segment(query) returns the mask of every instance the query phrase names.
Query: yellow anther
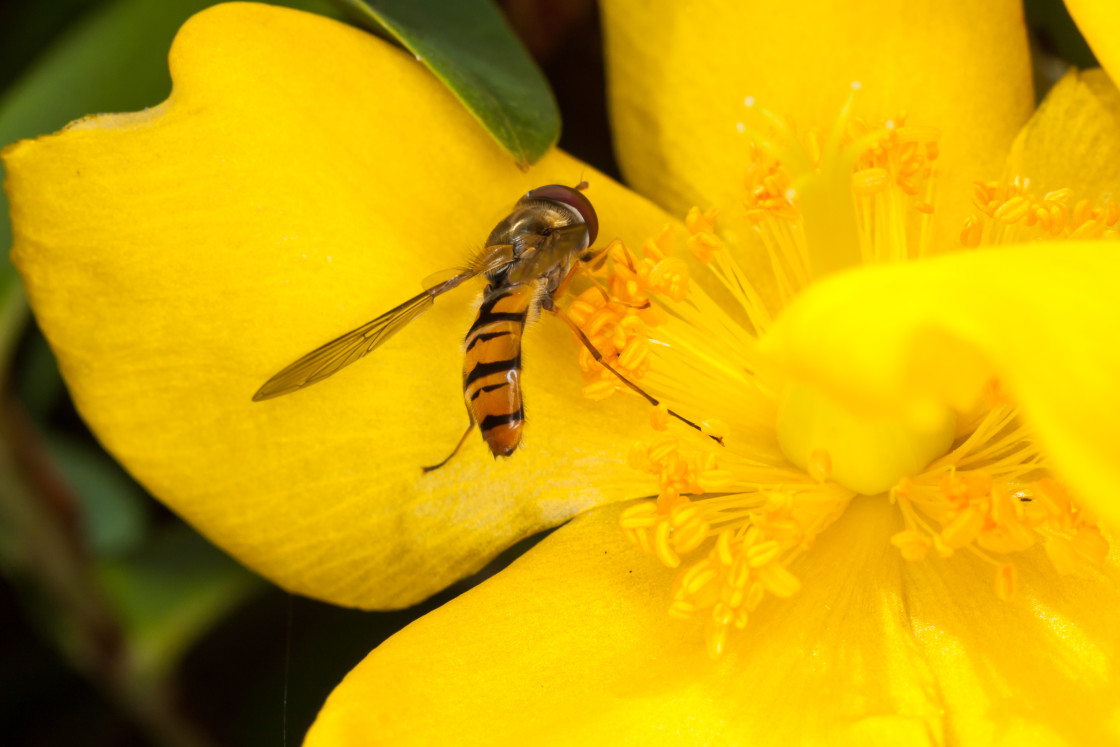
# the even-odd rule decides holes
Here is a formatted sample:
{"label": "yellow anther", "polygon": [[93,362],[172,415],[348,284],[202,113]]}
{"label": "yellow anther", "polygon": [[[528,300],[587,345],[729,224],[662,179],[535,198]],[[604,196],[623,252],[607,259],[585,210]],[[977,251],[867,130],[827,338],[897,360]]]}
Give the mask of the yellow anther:
{"label": "yellow anther", "polygon": [[706,629],[706,650],[709,657],[713,660],[718,660],[721,656],[725,647],[729,628],[725,625],[720,625],[710,624]]}
{"label": "yellow anther", "polygon": [[733,609],[722,602],[718,602],[712,609],[712,620],[716,625],[725,627],[732,622],[734,613]]}
{"label": "yellow anther", "polygon": [[832,464],[831,457],[828,451],[824,449],[816,449],[810,455],[806,466],[806,470],[811,478],[820,483],[827,481],[831,475],[832,471]]}
{"label": "yellow anther", "polygon": [[1080,224],[1070,235],[1070,239],[1086,240],[1099,238],[1103,235],[1105,226],[1097,220],[1089,219]]}
{"label": "yellow anther", "polygon": [[800,581],[782,565],[777,562],[773,562],[757,569],[759,580],[768,592],[780,598],[787,598],[792,596],[800,590]]}
{"label": "yellow anther", "polygon": [[714,207],[702,212],[698,206],[694,206],[688,212],[685,219],[686,227],[690,233],[694,234],[713,231],[715,219],[718,215],[718,210]]}
{"label": "yellow anther", "polygon": [[594,307],[584,301],[577,299],[570,304],[567,310],[567,314],[581,329],[594,311]]}
{"label": "yellow anther", "polygon": [[1079,527],[1071,543],[1078,557],[1096,566],[1103,564],[1108,556],[1110,548],[1109,544],[1097,526],[1089,525]]}
{"label": "yellow anther", "polygon": [[670,455],[675,453],[679,447],[679,441],[675,436],[667,435],[659,438],[651,445],[648,454],[652,462],[660,464]]}
{"label": "yellow anther", "polygon": [[716,252],[723,248],[723,242],[718,236],[711,232],[705,231],[693,235],[689,237],[686,243],[688,249],[695,256],[697,260],[703,263],[708,263]]}
{"label": "yellow anther", "polygon": [[648,445],[643,442],[633,442],[627,452],[627,463],[631,468],[641,472],[648,472],[656,470],[654,463],[650,460],[648,453]]}
{"label": "yellow anther", "polygon": [[650,422],[651,426],[654,430],[663,431],[667,429],[668,419],[668,408],[663,402],[650,409]]}
{"label": "yellow anther", "polygon": [[1031,547],[1035,541],[1036,534],[1025,526],[1018,523],[1010,523],[1005,525],[986,528],[977,536],[976,543],[980,548],[994,553],[1005,554],[1022,551]]}
{"label": "yellow anther", "polygon": [[1109,227],[1116,225],[1120,217],[1120,204],[1110,201],[1105,204],[1102,211],[1101,220]]}
{"label": "yellow anther", "polygon": [[676,488],[670,485],[666,485],[662,489],[656,500],[656,506],[658,511],[662,514],[667,514],[679,506],[689,504],[689,498],[680,494]]}
{"label": "yellow anther", "polygon": [[758,568],[767,564],[776,559],[780,552],[781,548],[778,542],[774,540],[767,541],[754,544],[746,550],[745,555],[749,566],[753,568]]}
{"label": "yellow anther", "polygon": [[912,177],[904,176],[899,176],[896,181],[900,189],[906,194],[912,196],[918,195],[919,187],[916,181]]}
{"label": "yellow anther", "polygon": [[1078,568],[1077,557],[1070,542],[1064,538],[1056,536],[1051,538],[1045,543],[1044,550],[1058,574],[1067,575],[1073,573]]}
{"label": "yellow anther", "polygon": [[699,481],[705,491],[716,491],[724,489],[734,481],[734,474],[731,470],[725,469],[708,469],[703,471],[700,475]]}
{"label": "yellow anther", "polygon": [[624,367],[632,370],[637,369],[648,357],[650,352],[648,341],[644,338],[635,337],[627,344],[618,359],[619,363]]}
{"label": "yellow anther", "polygon": [[728,566],[733,562],[732,545],[732,539],[733,531],[725,529],[718,536],[715,548],[715,555],[719,562]]}
{"label": "yellow anther", "polygon": [[998,598],[1004,601],[1008,601],[1013,598],[1016,589],[1017,581],[1017,574],[1015,566],[1011,564],[1001,564],[996,571],[995,580],[995,591]]}
{"label": "yellow anther", "polygon": [[864,169],[853,174],[851,178],[851,186],[854,193],[861,196],[865,196],[881,192],[888,187],[890,180],[888,172],[882,168],[875,167]]}
{"label": "yellow anther", "polygon": [[741,606],[745,598],[745,589],[728,586],[724,586],[721,591],[720,598],[723,603],[734,609]]}
{"label": "yellow anther", "polygon": [[959,238],[962,245],[966,247],[973,248],[979,246],[982,236],[982,224],[978,216],[969,216],[965,221]]}
{"label": "yellow anther", "polygon": [[674,600],[671,604],[667,614],[679,619],[690,619],[695,613],[697,609],[696,605],[683,600]]}
{"label": "yellow anther", "polygon": [[934,210],[934,207],[931,203],[919,200],[915,204],[915,209],[925,214],[933,214]]}
{"label": "yellow anther", "polygon": [[1076,203],[1073,208],[1071,214],[1071,221],[1074,226],[1079,226],[1089,219],[1091,212],[1091,205],[1089,199],[1083,198]]}
{"label": "yellow anther", "polygon": [[904,559],[908,561],[918,561],[923,559],[927,554],[932,544],[930,537],[916,530],[904,530],[892,536],[889,542],[897,548]]}
{"label": "yellow anther", "polygon": [[645,529],[653,526],[657,520],[655,504],[651,501],[644,501],[627,508],[621,512],[619,522],[622,529]]}
{"label": "yellow anther", "polygon": [[751,568],[746,562],[745,557],[739,555],[732,564],[731,570],[728,576],[728,584],[734,588],[745,588],[747,584],[752,578]]}
{"label": "yellow anther", "polygon": [[1065,205],[1056,203],[1050,205],[1049,209],[1050,215],[1050,231],[1052,235],[1059,235],[1068,223],[1069,212]]}
{"label": "yellow anther", "polygon": [[947,545],[940,534],[934,534],[931,538],[935,552],[940,558],[947,558],[952,556],[954,552],[954,548]]}
{"label": "yellow anther", "polygon": [[615,324],[610,339],[611,347],[616,351],[625,349],[630,343],[632,336],[620,324]]}
{"label": "yellow anther", "polygon": [[993,198],[993,190],[987,185],[981,182],[974,182],[972,186],[972,203],[983,211]]}
{"label": "yellow anther", "polygon": [[984,517],[983,512],[972,506],[968,506],[959,512],[948,525],[942,529],[940,536],[945,545],[952,549],[958,549],[967,545],[976,539],[983,525]]}
{"label": "yellow anther", "polygon": [[613,381],[603,379],[584,386],[581,390],[581,395],[594,401],[602,400],[612,395],[616,389],[616,383]]}
{"label": "yellow anther", "polygon": [[676,257],[667,257],[657,263],[649,273],[649,283],[651,288],[666,294],[675,301],[683,301],[689,290],[689,275],[687,266],[683,259]]}
{"label": "yellow anther", "polygon": [[678,554],[687,554],[696,549],[708,539],[710,528],[708,522],[696,521],[673,531],[672,544]]}
{"label": "yellow anther", "polygon": [[694,503],[690,503],[686,505],[674,508],[670,515],[670,524],[673,529],[677,529],[682,527],[696,519],[699,515],[701,511],[700,506]]}
{"label": "yellow anther", "polygon": [[690,596],[697,594],[706,586],[718,577],[718,572],[706,559],[688,569],[681,580],[681,588],[682,592]]}
{"label": "yellow anther", "polygon": [[1026,198],[1019,195],[1008,200],[996,209],[993,215],[995,220],[1008,224],[1012,224],[1024,217],[1031,207],[1031,202]]}
{"label": "yellow anther", "polygon": [[746,609],[752,611],[756,610],[764,597],[766,589],[761,581],[757,580],[751,584],[746,593],[745,605]]}
{"label": "yellow anther", "polygon": [[653,544],[655,556],[666,566],[672,568],[678,567],[680,563],[680,558],[672,548],[669,543],[671,528],[668,522],[663,521],[656,524],[654,531]]}

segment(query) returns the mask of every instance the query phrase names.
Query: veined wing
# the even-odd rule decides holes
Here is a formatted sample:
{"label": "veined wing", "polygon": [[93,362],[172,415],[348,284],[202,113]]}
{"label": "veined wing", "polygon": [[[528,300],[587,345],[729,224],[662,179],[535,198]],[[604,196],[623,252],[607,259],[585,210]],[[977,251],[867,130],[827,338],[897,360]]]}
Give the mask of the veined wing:
{"label": "veined wing", "polygon": [[325,379],[371,352],[432,306],[436,297],[456,287],[465,281],[483,272],[499,267],[512,261],[512,248],[504,245],[485,248],[472,262],[470,268],[442,281],[373,320],[331,341],[303,356],[280,371],[263,384],[253,396],[253,401],[260,401],[288,394]]}

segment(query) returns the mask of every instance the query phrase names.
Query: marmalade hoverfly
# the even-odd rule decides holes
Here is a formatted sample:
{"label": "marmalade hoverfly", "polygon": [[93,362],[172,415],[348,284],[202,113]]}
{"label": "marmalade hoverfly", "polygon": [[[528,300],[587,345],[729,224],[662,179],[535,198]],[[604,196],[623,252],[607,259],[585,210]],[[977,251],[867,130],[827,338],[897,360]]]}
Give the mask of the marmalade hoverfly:
{"label": "marmalade hoverfly", "polygon": [[[480,274],[488,280],[479,309],[464,341],[463,388],[470,424],[452,453],[439,464],[422,468],[426,472],[439,468],[454,456],[476,425],[494,456],[509,456],[519,447],[525,418],[520,383],[521,338],[526,324],[544,310],[559,314],[597,360],[656,407],[659,402],[613,369],[555,301],[582,264],[594,263],[606,256],[590,249],[598,234],[598,220],[594,208],[583,192],[588,183],[582,182],[574,188],[561,185],[547,185],[528,191],[492,230],[484,248],[460,271],[380,316],[306,354],[274,375],[253,395],[254,402],[285,395],[325,379],[374,350],[433,305],[435,298]],[[694,427],[699,427],[670,411],[671,415]]]}

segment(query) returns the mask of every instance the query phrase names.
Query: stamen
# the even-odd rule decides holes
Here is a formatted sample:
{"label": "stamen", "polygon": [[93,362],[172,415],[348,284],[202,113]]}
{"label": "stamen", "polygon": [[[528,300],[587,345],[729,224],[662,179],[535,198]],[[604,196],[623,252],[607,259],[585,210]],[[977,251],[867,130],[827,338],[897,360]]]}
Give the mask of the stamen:
{"label": "stamen", "polygon": [[891,539],[906,560],[921,560],[932,545],[943,558],[965,547],[996,567],[995,590],[1000,599],[1010,598],[1015,588],[1016,572],[1012,563],[994,561],[989,554],[1008,555],[1029,549],[1041,538],[1058,573],[1067,573],[1082,562],[1099,564],[1107,557],[1108,546],[1094,520],[1052,478],[1029,479],[1043,470],[1044,460],[1028,430],[1020,424],[1015,408],[1004,404],[992,409],[962,444],[918,476],[900,481],[890,493],[901,507],[906,528]]}
{"label": "stamen", "polygon": [[1029,188],[1029,180],[1018,178],[1011,183],[977,182],[973,183],[973,206],[979,211],[966,218],[960,237],[962,245],[970,248],[1016,242],[1055,239],[1120,239],[1120,205],[1110,198],[1095,205],[1086,197],[1073,202],[1074,192],[1067,188],[1052,191],[1040,198],[1033,196]]}
{"label": "stamen", "polygon": [[[903,528],[889,539],[905,560],[915,562],[970,552],[991,567],[994,594],[1011,599],[1019,580],[1012,556],[1041,543],[1059,574],[1104,560],[1110,550],[1094,519],[1048,472],[1049,463],[1006,392],[993,380],[975,406],[960,413],[946,406],[943,417],[916,430],[885,417],[870,421],[857,412],[831,417],[838,405],[820,393],[794,421],[819,423],[824,415],[837,437],[825,444],[806,437],[790,448],[781,414],[794,381],[773,392],[755,377],[761,365],[756,345],[788,302],[821,275],[848,264],[914,260],[931,254],[940,133],[901,114],[882,120],[856,117],[852,99],[831,128],[798,131],[748,97],[744,120],[735,124],[749,161],[738,197],[726,206],[691,209],[685,217],[687,258],[669,226],[636,251],[615,239],[592,286],[572,301],[567,314],[613,368],[655,396],[649,437],[628,449],[628,465],[657,479],[658,495],[624,509],[619,524],[628,540],[678,573],[666,606],[673,618],[704,620],[706,649],[714,658],[726,649],[731,629],[743,629],[765,598],[796,595],[802,584],[790,567],[843,512],[855,494],[886,494],[902,515]],[[1039,200],[1021,179],[1010,185],[977,181],[971,195],[977,212],[966,220],[959,237],[966,247],[1040,237],[1116,237],[1120,220],[1118,203],[1076,199],[1071,190],[1052,191]],[[579,359],[587,396],[597,398],[632,392],[582,348]],[[679,412],[700,425],[697,433],[670,416]],[[722,438],[722,448],[704,436]]]}

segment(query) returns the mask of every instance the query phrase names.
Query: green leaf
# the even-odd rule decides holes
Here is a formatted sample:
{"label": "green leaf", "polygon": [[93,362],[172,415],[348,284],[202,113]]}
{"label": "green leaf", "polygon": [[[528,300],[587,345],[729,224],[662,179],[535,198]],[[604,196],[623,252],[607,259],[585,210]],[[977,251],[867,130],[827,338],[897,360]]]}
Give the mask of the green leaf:
{"label": "green leaf", "polygon": [[373,30],[387,33],[411,52],[439,78],[523,169],[538,161],[558,141],[560,129],[559,111],[546,80],[491,0],[335,0],[338,5],[352,10],[358,22]]}
{"label": "green leaf", "polygon": [[102,561],[97,568],[99,581],[125,631],[135,675],[139,678],[160,679],[171,671],[188,648],[234,608],[265,588],[264,582],[211,545],[189,527],[178,525],[160,535],[151,536],[145,548],[123,560]]}
{"label": "green leaf", "polygon": [[120,557],[140,544],[146,532],[148,500],[142,489],[105,453],[88,444],[49,430],[43,437],[54,463],[60,470],[76,495],[80,509],[80,526],[84,542],[95,557]]}

